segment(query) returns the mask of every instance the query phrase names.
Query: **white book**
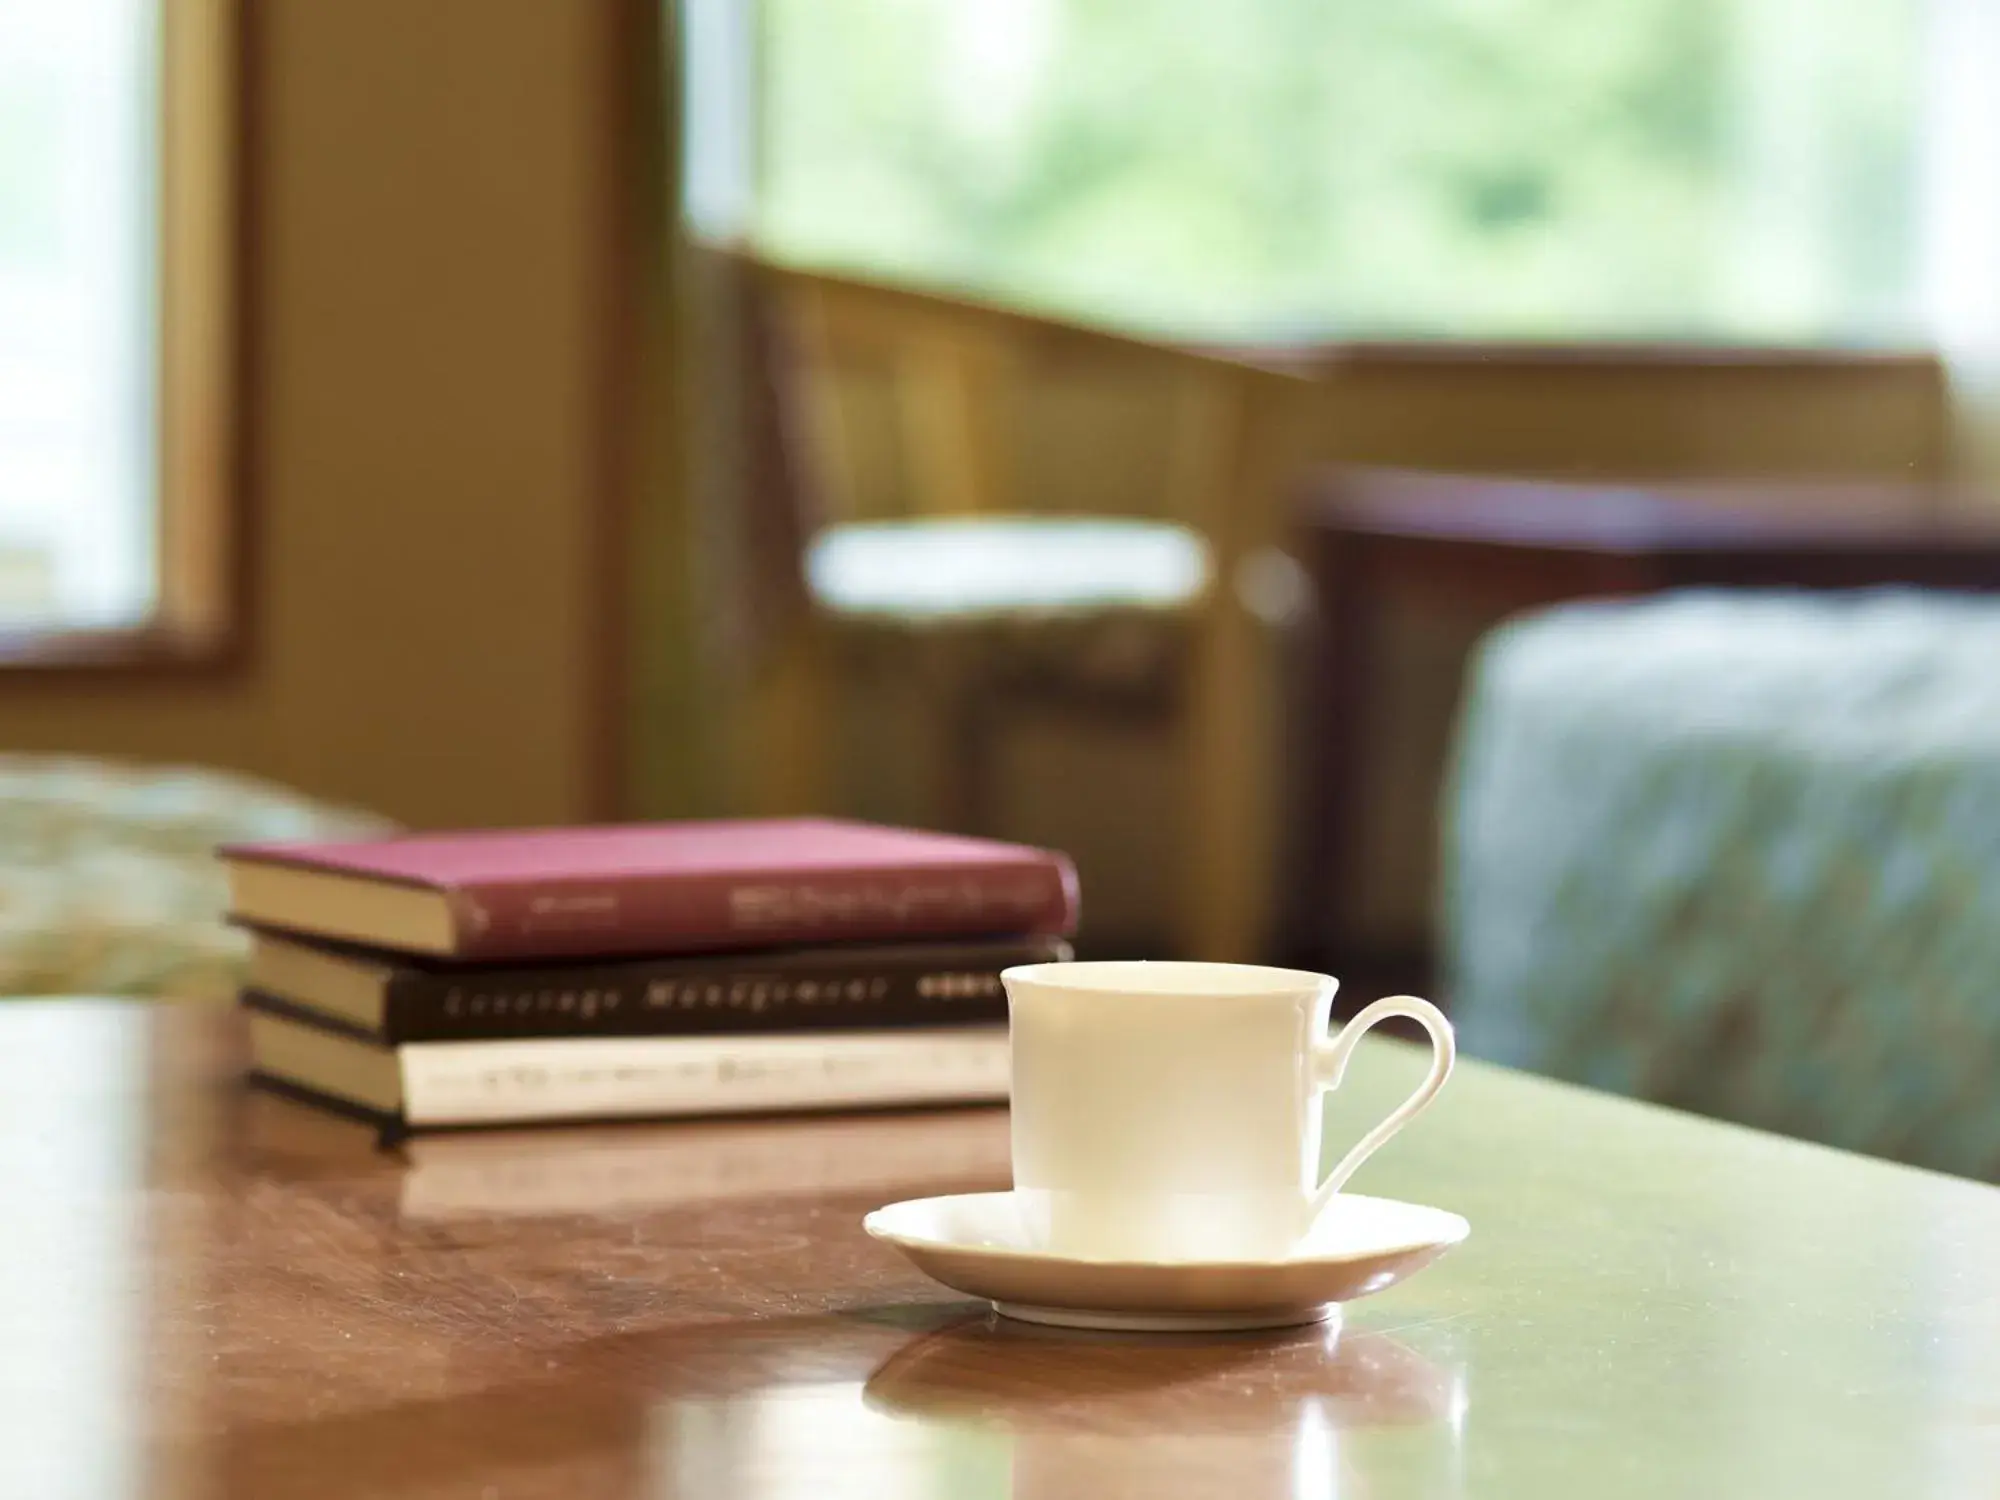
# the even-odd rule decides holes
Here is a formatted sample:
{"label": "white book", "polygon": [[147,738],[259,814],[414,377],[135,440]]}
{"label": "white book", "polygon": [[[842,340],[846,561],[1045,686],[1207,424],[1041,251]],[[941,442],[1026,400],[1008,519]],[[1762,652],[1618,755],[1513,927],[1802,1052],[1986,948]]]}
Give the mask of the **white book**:
{"label": "white book", "polygon": [[275,1014],[252,1012],[250,1022],[253,1063],[259,1075],[419,1128],[563,1120],[686,1116],[1006,1100],[1010,1073],[1005,1026],[680,1036],[602,1037],[430,1043],[391,1047]]}

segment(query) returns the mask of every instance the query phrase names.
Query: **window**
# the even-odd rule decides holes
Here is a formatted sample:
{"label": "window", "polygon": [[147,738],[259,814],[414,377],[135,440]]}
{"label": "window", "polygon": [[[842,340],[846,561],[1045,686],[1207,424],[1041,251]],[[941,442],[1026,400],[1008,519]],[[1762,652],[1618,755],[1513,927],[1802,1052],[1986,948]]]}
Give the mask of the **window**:
{"label": "window", "polygon": [[761,0],[757,32],[756,173],[749,232],[772,253],[824,266],[906,275],[1178,331],[1230,336],[1593,339],[1904,346],[1920,341],[1918,128],[1927,0],[954,0]]}
{"label": "window", "polygon": [[7,640],[217,624],[214,506],[228,469],[219,382],[225,368],[226,231],[221,172],[228,142],[222,83],[229,73],[220,0],[163,6],[156,0],[0,0],[0,636]]}

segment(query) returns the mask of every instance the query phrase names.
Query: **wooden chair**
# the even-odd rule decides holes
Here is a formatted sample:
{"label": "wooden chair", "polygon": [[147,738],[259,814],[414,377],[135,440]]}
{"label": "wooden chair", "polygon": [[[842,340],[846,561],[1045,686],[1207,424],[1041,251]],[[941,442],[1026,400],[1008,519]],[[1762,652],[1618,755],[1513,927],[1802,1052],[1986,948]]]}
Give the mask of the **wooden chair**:
{"label": "wooden chair", "polygon": [[[985,305],[746,260],[742,264],[769,386],[786,517],[764,517],[782,552],[780,626],[754,693],[752,746],[766,810],[826,808],[825,699],[840,675],[829,649],[838,635],[863,633],[923,657],[943,723],[949,820],[967,832],[989,832],[995,733],[1015,704],[1057,702],[1078,713],[1160,717],[1175,726],[1184,825],[1173,948],[1189,956],[1240,962],[1261,955],[1269,932],[1275,870],[1275,674],[1267,636],[1286,572],[1280,506],[1306,381],[1294,375]],[[1034,441],[1026,408],[1081,378],[1142,385],[1161,402],[1159,487],[1148,514],[1046,514],[1022,493],[1023,444]],[[900,490],[894,501],[868,491],[857,392],[868,390],[886,440],[874,487]]]}

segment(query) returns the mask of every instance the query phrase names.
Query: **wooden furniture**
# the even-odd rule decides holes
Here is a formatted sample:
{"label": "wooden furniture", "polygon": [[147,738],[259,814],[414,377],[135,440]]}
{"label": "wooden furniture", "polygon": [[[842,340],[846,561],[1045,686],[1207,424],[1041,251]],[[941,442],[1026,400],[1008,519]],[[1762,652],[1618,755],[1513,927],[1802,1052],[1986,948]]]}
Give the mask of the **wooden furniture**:
{"label": "wooden furniture", "polygon": [[[1245,960],[1261,953],[1271,924],[1273,687],[1256,586],[1282,536],[1280,500],[1305,380],[1244,363],[914,291],[744,261],[783,475],[763,490],[768,595],[762,607],[775,640],[759,680],[751,750],[760,759],[761,803],[771,811],[824,809],[835,800],[828,773],[828,703],[859,640],[883,671],[921,674],[940,723],[947,821],[966,832],[992,829],[994,743],[1022,702],[1174,726],[1180,767],[1183,876],[1173,946],[1189,957]],[[1095,504],[1059,515],[1022,480],[1039,433],[1066,393],[1094,382],[1149,400],[1159,467],[1143,511],[1119,515]]]}
{"label": "wooden furniture", "polygon": [[[1195,1497],[1812,1494],[1831,1500],[1920,1490],[1930,1500],[1989,1496],[2000,1467],[2000,1192],[1468,1065],[1430,1113],[1362,1174],[1358,1189],[1456,1208],[1474,1225],[1469,1242],[1405,1285],[1353,1306],[1344,1327],[1208,1340],[1081,1337],[996,1322],[861,1234],[864,1210],[903,1195],[1005,1184],[1006,1120],[994,1111],[444,1137],[385,1155],[362,1128],[238,1088],[232,1016],[79,1000],[0,1008],[0,1194],[12,1209],[0,1250],[0,1490],[20,1495],[620,1497]],[[1333,1112],[1341,1141],[1408,1087],[1423,1059],[1398,1043],[1365,1043]]]}
{"label": "wooden furniture", "polygon": [[[1325,470],[1308,481],[1296,513],[1301,553],[1323,607],[1299,728],[1301,869],[1284,922],[1286,943],[1300,962],[1408,966],[1409,956],[1365,952],[1344,927],[1359,880],[1360,816],[1371,786],[1364,752],[1387,611],[1396,603],[1480,611],[1492,618],[1576,598],[1702,587],[1847,588],[1894,583],[1957,589],[2000,589],[2000,528],[1972,520],[1937,487],[1832,481],[1654,482],[1568,481],[1350,467]],[[1443,745],[1425,747],[1442,766]]]}

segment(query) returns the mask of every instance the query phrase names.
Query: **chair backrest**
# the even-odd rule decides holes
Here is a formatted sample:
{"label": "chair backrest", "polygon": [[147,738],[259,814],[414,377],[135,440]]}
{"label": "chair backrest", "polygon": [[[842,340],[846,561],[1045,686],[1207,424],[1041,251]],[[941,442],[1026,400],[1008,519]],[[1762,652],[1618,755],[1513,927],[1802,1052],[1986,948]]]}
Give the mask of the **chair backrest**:
{"label": "chair backrest", "polygon": [[1026,511],[1145,514],[1179,521],[1201,531],[1221,569],[1280,534],[1280,480],[1293,455],[1307,378],[1254,364],[967,300],[754,261],[749,264],[793,471],[815,507],[806,524],[897,515],[935,516]]}
{"label": "chair backrest", "polygon": [[[823,522],[882,513],[942,515],[1018,510],[1101,512],[1097,486],[1111,493],[1125,468],[1140,468],[1136,509],[1193,527],[1206,542],[1212,578],[1195,611],[1177,738],[1182,774],[1177,804],[1192,836],[1183,876],[1187,950],[1217,958],[1251,959],[1268,924],[1269,877],[1275,858],[1275,667],[1262,626],[1272,592],[1257,577],[1285,539],[1290,478],[1302,457],[1314,383],[1308,376],[982,304],[749,260],[738,262],[758,313],[752,355],[768,372],[755,397],[773,409],[798,539]],[[760,741],[778,763],[766,773],[775,805],[811,805],[789,747],[815,716],[805,708],[816,680],[809,625],[774,655]],[[796,549],[765,547],[765,578],[782,581]],[[1135,388],[1155,395],[1135,408],[1118,407]],[[878,483],[901,493],[884,507],[870,490]],[[791,620],[812,619],[794,591]],[[1127,441],[1110,440],[1113,411]],[[751,497],[771,510],[771,486]],[[767,513],[761,534],[783,533]]]}

